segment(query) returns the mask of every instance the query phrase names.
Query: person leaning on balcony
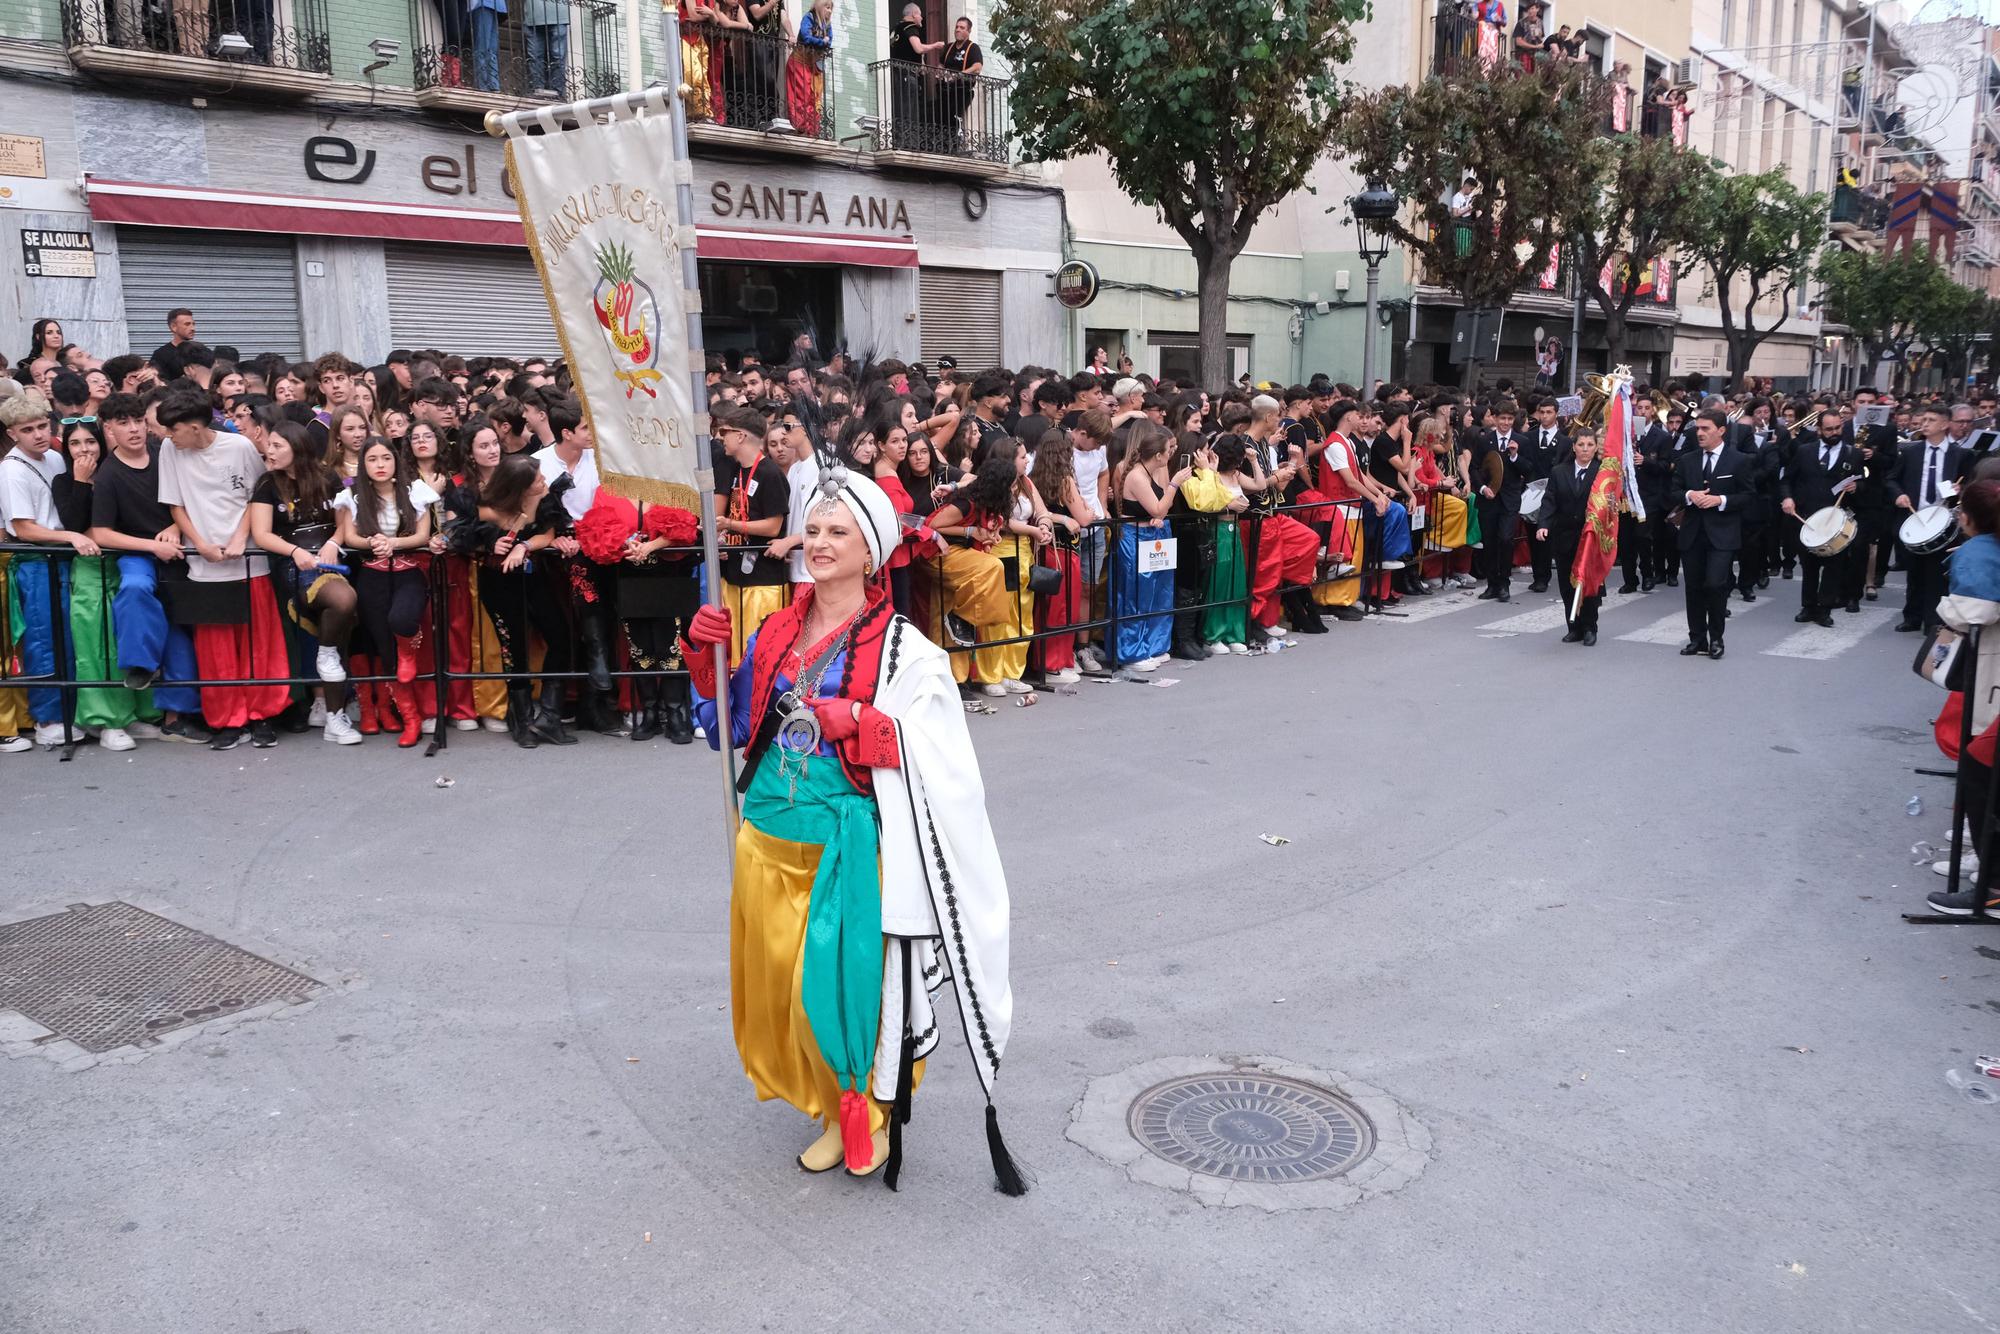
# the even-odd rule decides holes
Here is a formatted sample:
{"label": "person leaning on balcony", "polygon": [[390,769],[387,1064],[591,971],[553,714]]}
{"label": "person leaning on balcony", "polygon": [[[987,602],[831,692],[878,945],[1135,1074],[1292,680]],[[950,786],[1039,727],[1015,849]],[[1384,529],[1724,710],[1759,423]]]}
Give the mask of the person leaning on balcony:
{"label": "person leaning on balcony", "polygon": [[1545,51],[1547,44],[1543,19],[1543,5],[1537,0],[1530,0],[1522,8],[1519,18],[1513,29],[1512,53],[1524,72],[1532,72],[1538,59]]}
{"label": "person leaning on balcony", "polygon": [[953,39],[947,46],[941,59],[942,67],[956,76],[941,91],[944,107],[950,121],[952,143],[955,148],[962,132],[965,114],[972,101],[976,80],[983,70],[983,51],[971,40],[972,22],[968,16],[961,16],[955,21]]}
{"label": "person leaning on balcony", "polygon": [[678,0],[682,58],[682,82],[686,118],[691,123],[712,121],[709,67],[709,32],[716,12],[707,0]]}
{"label": "person leaning on balcony", "polygon": [[482,91],[495,92],[500,90],[499,63],[499,26],[507,11],[507,0],[465,0],[472,51],[474,86]]}
{"label": "person leaning on balcony", "polygon": [[831,23],[833,0],[815,0],[814,6],[800,16],[793,48],[787,67],[786,85],[788,117],[797,133],[808,138],[818,138],[822,129],[822,108],[825,104],[825,62],[833,44]]}
{"label": "person leaning on balcony", "polygon": [[566,0],[522,0],[520,18],[525,50],[529,92],[534,93],[549,92],[561,99],[568,98],[567,53],[569,33],[569,6]]}
{"label": "person leaning on balcony", "polygon": [[918,69],[927,55],[942,48],[945,43],[924,41],[923,8],[915,2],[903,5],[901,21],[894,28],[890,49],[892,68],[892,106],[895,125],[893,147],[923,151],[934,150],[927,122],[932,111]]}

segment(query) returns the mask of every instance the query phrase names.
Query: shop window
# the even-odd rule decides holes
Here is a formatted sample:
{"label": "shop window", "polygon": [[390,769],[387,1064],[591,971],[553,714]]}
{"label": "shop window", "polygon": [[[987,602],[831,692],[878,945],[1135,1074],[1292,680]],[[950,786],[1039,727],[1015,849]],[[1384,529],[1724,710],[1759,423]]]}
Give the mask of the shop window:
{"label": "shop window", "polygon": [[[1157,379],[1171,379],[1182,382],[1199,382],[1197,336],[1191,332],[1149,331],[1147,339],[1151,354],[1151,371]],[[1252,339],[1249,335],[1227,335],[1230,360],[1229,380],[1234,383],[1249,371]],[[1221,386],[1207,385],[1212,390]]]}
{"label": "shop window", "polygon": [[840,269],[832,266],[796,266],[700,261],[698,267],[703,303],[702,323],[704,348],[709,354],[720,355],[732,369],[739,367],[744,353],[754,354],[764,365],[782,365],[791,359],[797,335],[806,334],[817,359],[823,360],[839,342]]}

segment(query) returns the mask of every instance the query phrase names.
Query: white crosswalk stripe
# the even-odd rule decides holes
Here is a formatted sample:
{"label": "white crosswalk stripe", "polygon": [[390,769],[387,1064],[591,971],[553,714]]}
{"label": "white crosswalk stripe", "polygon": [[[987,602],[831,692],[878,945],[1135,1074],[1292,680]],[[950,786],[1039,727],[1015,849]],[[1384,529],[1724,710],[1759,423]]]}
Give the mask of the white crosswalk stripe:
{"label": "white crosswalk stripe", "polygon": [[1371,621],[1383,624],[1406,624],[1419,622],[1465,610],[1481,605],[1475,590],[1462,590],[1447,594],[1435,594],[1419,600],[1406,599],[1398,611],[1403,614],[1396,616],[1370,617]]}
{"label": "white crosswalk stripe", "polygon": [[1899,614],[1896,610],[1876,605],[1865,605],[1859,613],[1834,612],[1832,627],[1804,624],[1773,646],[1760,651],[1765,655],[1817,661],[1829,660],[1857,644],[1861,639]]}
{"label": "white crosswalk stripe", "polygon": [[[1663,617],[1638,630],[1617,636],[1620,641],[1638,643],[1679,646],[1687,642],[1687,624],[1683,589],[1672,590],[1683,595],[1678,608],[1671,614]],[[1776,599],[1762,595],[1756,603],[1744,603],[1733,596],[1728,604],[1733,613],[1731,625],[1748,615],[1775,604]]]}
{"label": "white crosswalk stripe", "polygon": [[[1528,634],[1541,633],[1565,627],[1567,623],[1562,603],[1557,598],[1544,606],[1525,611],[1479,627],[1482,634]],[[1607,594],[1600,608],[1600,618],[1614,612],[1620,607],[1646,599],[1648,594]]]}

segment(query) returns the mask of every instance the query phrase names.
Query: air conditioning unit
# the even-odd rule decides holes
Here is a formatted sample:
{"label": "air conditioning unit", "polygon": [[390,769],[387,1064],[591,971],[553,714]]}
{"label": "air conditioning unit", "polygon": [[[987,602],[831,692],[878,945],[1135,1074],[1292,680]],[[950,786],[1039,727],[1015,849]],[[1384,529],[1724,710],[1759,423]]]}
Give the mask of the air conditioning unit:
{"label": "air conditioning unit", "polygon": [[1672,67],[1673,82],[1677,85],[1694,90],[1699,90],[1704,62],[1700,57],[1690,56],[1675,62]]}

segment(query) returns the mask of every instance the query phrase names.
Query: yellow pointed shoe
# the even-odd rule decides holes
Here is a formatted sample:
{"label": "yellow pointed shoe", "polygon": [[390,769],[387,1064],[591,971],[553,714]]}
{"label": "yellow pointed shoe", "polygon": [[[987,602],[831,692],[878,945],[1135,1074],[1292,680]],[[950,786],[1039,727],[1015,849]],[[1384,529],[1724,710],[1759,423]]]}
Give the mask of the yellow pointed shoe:
{"label": "yellow pointed shoe", "polygon": [[860,1170],[848,1169],[848,1175],[858,1178],[868,1176],[880,1169],[888,1156],[889,1134],[886,1125],[883,1129],[876,1131],[872,1137],[872,1158],[869,1166]]}
{"label": "yellow pointed shoe", "polygon": [[837,1123],[825,1130],[819,1138],[796,1158],[801,1170],[811,1173],[823,1173],[841,1165],[844,1159],[844,1149],[841,1131]]}

